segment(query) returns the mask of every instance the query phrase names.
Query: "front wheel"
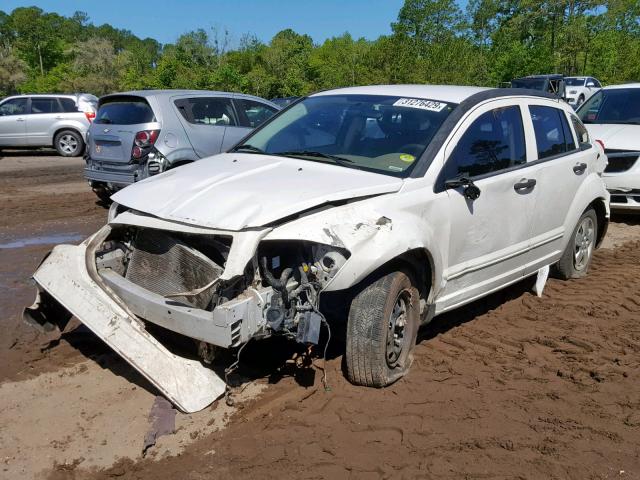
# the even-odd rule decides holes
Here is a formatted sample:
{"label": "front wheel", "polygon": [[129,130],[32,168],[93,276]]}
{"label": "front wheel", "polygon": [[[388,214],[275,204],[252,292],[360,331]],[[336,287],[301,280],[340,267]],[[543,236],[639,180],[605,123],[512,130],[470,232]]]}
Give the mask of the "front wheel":
{"label": "front wheel", "polygon": [[73,157],[81,155],[84,149],[84,142],[82,137],[78,132],[71,130],[64,130],[57,134],[54,139],[54,146],[59,154],[66,157]]}
{"label": "front wheel", "polygon": [[598,229],[598,222],[596,212],[591,207],[581,215],[567,246],[562,256],[556,266],[556,273],[561,279],[580,278],[586,275],[590,266],[596,242]]}
{"label": "front wheel", "polygon": [[348,379],[355,384],[373,387],[384,387],[396,381],[407,373],[412,361],[412,352],[415,345],[420,318],[419,311],[420,300],[418,290],[408,273],[397,271],[386,275],[365,287],[352,301],[348,318],[346,348],[346,367]]}

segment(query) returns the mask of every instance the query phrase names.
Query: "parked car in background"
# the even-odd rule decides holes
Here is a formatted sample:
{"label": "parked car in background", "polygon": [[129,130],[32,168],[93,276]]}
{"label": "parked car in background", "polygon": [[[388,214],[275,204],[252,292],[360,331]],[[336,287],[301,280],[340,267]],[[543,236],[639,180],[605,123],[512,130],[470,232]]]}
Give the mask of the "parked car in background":
{"label": "parked car in background", "polygon": [[107,225],[80,245],[58,245],[33,275],[42,292],[25,318],[42,325],[68,317],[46,313],[68,310],[118,352],[185,412],[202,409],[225,391],[224,382],[203,365],[164,347],[140,319],[169,331],[195,339],[203,362],[211,362],[215,353],[227,348],[238,354],[249,340],[281,335],[308,347],[319,343],[322,329],[331,337],[328,315],[340,304],[338,319],[346,322],[345,373],[352,383],[373,387],[387,386],[408,373],[419,327],[433,318],[505,287],[553,266],[558,276],[565,279],[586,276],[595,249],[605,234],[609,216],[608,195],[601,176],[606,161],[600,145],[585,142],[578,132],[584,129],[571,108],[551,95],[526,91],[428,85],[389,85],[337,89],[312,94],[266,122],[228,152],[164,174],[119,191],[114,195]]}
{"label": "parked car in background", "polygon": [[565,96],[568,103],[575,108],[577,108],[594,94],[598,89],[602,88],[601,83],[596,79],[592,77],[564,77],[565,85]]}
{"label": "parked car in background", "polygon": [[607,86],[598,91],[579,108],[577,112],[592,138],[602,142],[609,162],[605,170],[604,177],[608,189],[611,194],[611,208],[620,211],[640,212],[640,83]]}
{"label": "parked car in background", "polygon": [[270,101],[283,108],[289,105],[299,99],[301,97],[291,96],[290,97],[272,98]]}
{"label": "parked car in background", "polygon": [[0,148],[27,148],[54,147],[60,155],[69,157],[82,155],[85,147],[86,134],[92,121],[96,114],[98,98],[92,94],[82,93],[69,95],[55,94],[19,95],[8,97],[0,101]]}
{"label": "parked car in background", "polygon": [[195,90],[149,90],[116,93],[105,96],[100,99],[96,118],[90,130],[84,175],[99,198],[106,199],[115,191],[135,182],[170,169],[225,151],[279,110],[278,106],[264,99],[243,94]]}
{"label": "parked car in background", "polygon": [[565,85],[564,76],[560,74],[548,74],[544,75],[535,75],[514,79],[511,82],[511,88],[518,88],[538,90],[555,96],[562,99],[565,99]]}

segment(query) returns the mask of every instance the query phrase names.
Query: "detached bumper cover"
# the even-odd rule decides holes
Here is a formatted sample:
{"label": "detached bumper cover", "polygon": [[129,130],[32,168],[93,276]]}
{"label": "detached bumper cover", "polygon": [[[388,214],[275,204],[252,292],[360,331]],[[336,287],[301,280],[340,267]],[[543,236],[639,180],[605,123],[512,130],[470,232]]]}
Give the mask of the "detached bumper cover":
{"label": "detached bumper cover", "polygon": [[[154,385],[171,401],[184,412],[194,412],[203,409],[224,393],[226,383],[211,370],[205,367],[199,362],[181,357],[172,353],[146,331],[138,319],[118,304],[90,277],[85,264],[86,245],[82,244],[78,246],[66,245],[57,246],[45,260],[33,276],[39,286],[83,323]],[[30,309],[36,311],[40,308],[40,297]]]}

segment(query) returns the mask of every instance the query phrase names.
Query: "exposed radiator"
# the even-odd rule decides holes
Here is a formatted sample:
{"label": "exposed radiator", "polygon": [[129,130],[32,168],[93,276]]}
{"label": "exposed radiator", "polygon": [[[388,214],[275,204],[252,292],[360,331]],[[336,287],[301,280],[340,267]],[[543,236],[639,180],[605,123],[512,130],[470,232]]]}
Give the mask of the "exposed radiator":
{"label": "exposed radiator", "polygon": [[[192,291],[207,285],[222,274],[223,269],[203,254],[179,240],[159,230],[141,229],[136,236],[126,274],[126,278],[132,282],[150,291],[163,296],[170,294]],[[183,297],[171,297],[171,301],[184,303],[200,309],[205,309],[211,301],[215,289],[211,288],[195,296]]]}

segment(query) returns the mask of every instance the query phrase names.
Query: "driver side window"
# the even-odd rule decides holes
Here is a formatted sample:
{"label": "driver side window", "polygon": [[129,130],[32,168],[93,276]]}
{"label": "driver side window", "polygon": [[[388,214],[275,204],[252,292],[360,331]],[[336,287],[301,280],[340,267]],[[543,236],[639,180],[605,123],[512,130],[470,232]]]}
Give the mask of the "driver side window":
{"label": "driver side window", "polygon": [[495,172],[526,163],[526,152],[523,123],[520,109],[517,105],[492,110],[483,114],[475,120],[462,136],[453,151],[447,163],[447,178],[452,178],[458,176],[474,177]]}

